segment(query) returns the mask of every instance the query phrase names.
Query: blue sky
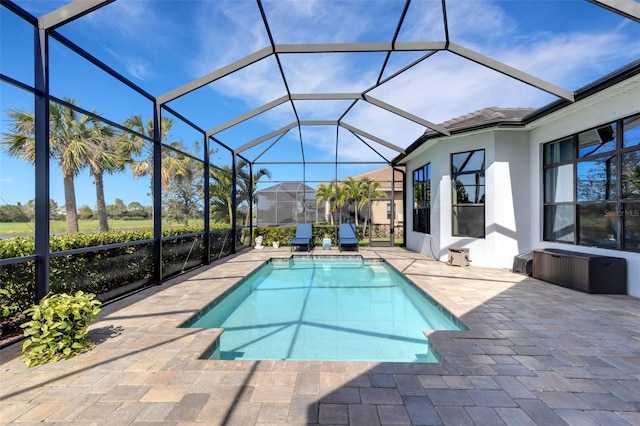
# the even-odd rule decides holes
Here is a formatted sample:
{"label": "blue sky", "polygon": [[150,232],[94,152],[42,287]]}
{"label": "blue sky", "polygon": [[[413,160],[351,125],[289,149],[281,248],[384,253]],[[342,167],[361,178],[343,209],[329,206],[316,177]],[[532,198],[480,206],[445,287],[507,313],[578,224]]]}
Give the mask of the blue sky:
{"label": "blue sky", "polygon": [[[255,1],[120,0],[60,28],[59,32],[156,97],[270,45]],[[640,57],[640,25],[581,0],[527,1],[460,0],[447,2],[448,29],[451,41],[572,91]],[[442,51],[372,91],[370,95],[436,124],[484,107],[539,107],[557,99],[553,96],[448,52]],[[391,41],[405,1],[293,1],[271,0],[263,3],[275,44]],[[287,94],[274,55],[176,100],[168,104],[206,131]],[[74,98],[80,107],[98,112],[119,123],[134,113],[151,116],[151,103],[127,89],[56,42],[51,42],[51,89],[53,96]],[[278,55],[291,93],[360,92],[374,85],[385,57],[384,53],[342,53],[338,54]],[[290,131],[259,159],[263,161],[299,161],[302,157],[300,133],[306,161],[333,161],[336,156],[336,126],[307,126]],[[0,7],[1,29],[0,72],[29,84],[33,82],[31,29]],[[365,102],[358,102],[343,121],[396,145],[405,148],[424,132],[425,128]],[[441,41],[445,39],[440,0],[412,1],[397,41]],[[222,142],[234,148],[295,121],[292,105],[288,102],[217,135]],[[34,171],[22,161],[0,153],[0,203],[16,204],[34,198]],[[106,177],[107,204],[120,197],[126,203],[145,200],[149,185],[148,179],[134,180],[128,172]],[[296,101],[295,109],[301,119],[338,120],[351,101]],[[345,161],[380,161],[380,157],[348,132],[340,128],[339,159]],[[5,83],[0,83],[1,132],[7,132],[6,110],[14,107],[32,109],[31,96]],[[92,179],[83,172],[76,181],[78,205],[96,203]],[[419,58],[425,52],[393,52],[383,78]],[[15,1],[37,17],[69,3],[64,1]],[[275,181],[302,180],[302,167],[268,165]],[[332,180],[335,172],[333,165],[308,165],[307,180]],[[51,195],[60,205],[64,204],[60,171],[52,164]],[[176,122],[171,136],[190,145],[198,135]],[[339,166],[339,178],[378,168],[383,164]],[[260,155],[275,138],[244,152],[251,161]],[[389,148],[373,144],[377,151],[390,160],[396,155]],[[217,157],[219,164],[228,164],[228,158]]]}

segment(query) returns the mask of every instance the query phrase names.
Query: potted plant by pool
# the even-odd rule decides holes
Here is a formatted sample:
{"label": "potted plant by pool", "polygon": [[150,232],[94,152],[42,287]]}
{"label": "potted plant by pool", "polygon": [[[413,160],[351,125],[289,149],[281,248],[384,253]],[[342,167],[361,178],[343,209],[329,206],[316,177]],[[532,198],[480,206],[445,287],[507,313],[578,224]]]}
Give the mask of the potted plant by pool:
{"label": "potted plant by pool", "polygon": [[97,318],[101,302],[96,299],[94,294],[77,291],[75,295],[61,294],[50,294],[45,297],[37,304],[28,309],[24,313],[30,320],[22,325],[26,339],[22,346],[22,352],[28,367],[46,363],[71,358],[80,353],[90,351],[96,345],[88,338],[89,324]]}

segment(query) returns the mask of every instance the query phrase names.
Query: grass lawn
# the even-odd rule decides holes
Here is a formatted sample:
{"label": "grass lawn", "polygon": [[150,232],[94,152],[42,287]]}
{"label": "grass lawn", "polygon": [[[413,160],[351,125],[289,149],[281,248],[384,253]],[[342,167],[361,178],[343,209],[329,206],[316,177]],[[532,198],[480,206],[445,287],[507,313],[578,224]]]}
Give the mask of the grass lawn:
{"label": "grass lawn", "polygon": [[[0,236],[7,236],[5,237],[17,236],[34,235],[35,223],[30,222],[14,223],[1,222],[0,225]],[[108,220],[110,230],[134,230],[153,227],[153,222],[150,220]],[[79,223],[80,232],[86,233],[99,231],[98,220],[80,220]],[[66,233],[66,221],[50,221],[50,233]]]}

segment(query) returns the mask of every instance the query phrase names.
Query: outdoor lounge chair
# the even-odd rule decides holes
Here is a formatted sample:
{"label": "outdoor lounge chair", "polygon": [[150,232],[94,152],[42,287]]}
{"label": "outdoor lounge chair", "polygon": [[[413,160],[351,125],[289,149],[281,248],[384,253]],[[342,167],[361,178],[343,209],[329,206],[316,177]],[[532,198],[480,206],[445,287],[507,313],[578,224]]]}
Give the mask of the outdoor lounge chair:
{"label": "outdoor lounge chair", "polygon": [[313,230],[312,228],[312,224],[298,224],[296,227],[296,233],[295,237],[291,241],[291,251],[293,251],[294,247],[306,247],[307,251],[311,251],[312,243],[312,234]]}
{"label": "outdoor lounge chair", "polygon": [[359,243],[353,223],[345,223],[340,225],[339,230],[339,249],[341,252],[343,248],[354,248],[358,250]]}

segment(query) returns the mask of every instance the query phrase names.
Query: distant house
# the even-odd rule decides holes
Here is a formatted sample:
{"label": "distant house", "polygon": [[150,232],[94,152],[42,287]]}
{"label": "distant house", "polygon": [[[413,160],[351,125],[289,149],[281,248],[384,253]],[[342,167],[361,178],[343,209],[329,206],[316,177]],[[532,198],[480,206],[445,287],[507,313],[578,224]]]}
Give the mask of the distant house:
{"label": "distant house", "polygon": [[[395,185],[392,192],[392,170],[391,166],[352,176],[355,180],[359,180],[367,176],[371,181],[379,182],[381,185],[378,190],[385,192],[386,196],[382,198],[375,199],[371,201],[371,221],[372,225],[388,225],[392,222],[391,211],[391,201],[393,198],[394,208],[393,226],[401,226],[404,222],[403,195],[403,188],[404,172],[397,170],[395,172]],[[361,213],[368,216],[368,209]]]}
{"label": "distant house", "polygon": [[302,182],[283,182],[256,192],[255,196],[256,204],[256,226],[263,226],[280,225],[302,223],[313,223],[317,221],[318,217],[318,213],[317,203],[315,199],[315,190]]}

